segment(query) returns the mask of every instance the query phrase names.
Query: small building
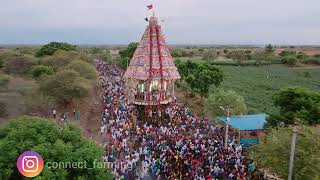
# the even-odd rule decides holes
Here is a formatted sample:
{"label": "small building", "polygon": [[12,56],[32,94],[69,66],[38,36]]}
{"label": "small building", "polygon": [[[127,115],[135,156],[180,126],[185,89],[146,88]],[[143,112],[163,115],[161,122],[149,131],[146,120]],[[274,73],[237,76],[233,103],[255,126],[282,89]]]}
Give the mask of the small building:
{"label": "small building", "polygon": [[[232,128],[235,128],[240,130],[239,134],[240,138],[240,143],[245,145],[254,144],[258,144],[259,142],[259,137],[263,132],[263,127],[266,122],[267,115],[265,114],[254,114],[256,115],[252,115],[232,116],[230,117],[229,124]],[[226,123],[226,116],[218,116],[217,119]]]}

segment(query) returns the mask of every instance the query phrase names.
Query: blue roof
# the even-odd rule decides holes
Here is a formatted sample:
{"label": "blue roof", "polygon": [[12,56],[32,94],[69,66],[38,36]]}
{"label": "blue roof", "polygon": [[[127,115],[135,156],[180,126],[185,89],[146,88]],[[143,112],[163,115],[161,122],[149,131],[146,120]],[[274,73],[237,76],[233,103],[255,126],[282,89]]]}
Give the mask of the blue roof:
{"label": "blue roof", "polygon": [[[248,115],[236,116],[232,116],[231,115],[229,124],[234,128],[237,128],[241,130],[256,130],[263,129],[263,126],[266,122],[267,115],[265,114],[257,114],[255,115]],[[217,118],[221,121],[226,122],[226,117],[224,116],[218,116]]]}

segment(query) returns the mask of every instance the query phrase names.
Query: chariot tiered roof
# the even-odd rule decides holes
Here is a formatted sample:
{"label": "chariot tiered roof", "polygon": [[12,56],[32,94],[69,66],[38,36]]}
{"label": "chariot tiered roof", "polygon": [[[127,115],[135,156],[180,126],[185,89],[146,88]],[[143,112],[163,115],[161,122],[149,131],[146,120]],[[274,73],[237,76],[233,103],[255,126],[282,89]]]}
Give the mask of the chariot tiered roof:
{"label": "chariot tiered roof", "polygon": [[168,48],[161,30],[161,26],[158,23],[157,17],[153,16],[149,19],[149,24],[146,29],[136,50],[124,75],[124,78],[143,80],[153,79],[154,80],[159,79],[170,80],[179,79],[180,76],[173,62],[173,59]]}

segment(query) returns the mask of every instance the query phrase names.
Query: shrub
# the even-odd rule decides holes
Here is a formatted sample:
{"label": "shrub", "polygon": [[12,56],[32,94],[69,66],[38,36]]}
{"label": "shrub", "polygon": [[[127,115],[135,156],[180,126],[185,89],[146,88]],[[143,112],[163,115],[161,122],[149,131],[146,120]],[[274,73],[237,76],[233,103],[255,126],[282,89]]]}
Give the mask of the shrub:
{"label": "shrub", "polygon": [[308,55],[303,52],[298,52],[297,57],[299,60],[304,60],[308,59]]}
{"label": "shrub", "polygon": [[45,74],[46,75],[52,75],[54,71],[53,72],[53,68],[48,66],[42,65],[36,65],[38,66],[34,66],[32,70],[32,74],[34,78],[37,78]]}
{"label": "shrub", "polygon": [[62,71],[57,73],[53,76],[40,82],[40,90],[44,96],[45,95],[51,97],[56,101],[61,104],[66,104],[64,105],[71,103],[74,99],[78,99],[87,96],[91,88],[90,83],[85,79],[81,77],[79,73],[73,70],[64,70]]}
{"label": "shrub", "polygon": [[78,52],[72,51],[66,51],[60,50],[56,52],[55,51],[54,55],[45,57],[42,59],[41,58],[41,63],[45,65],[50,66],[52,67],[54,71],[58,71],[59,68],[62,68],[68,66],[72,61],[76,61],[76,60],[89,62],[89,58],[84,55]]}
{"label": "shrub", "polygon": [[296,51],[282,51],[278,54],[283,57],[285,56],[292,55],[296,55]]}
{"label": "shrub", "polygon": [[8,85],[9,81],[10,81],[9,76],[5,75],[0,75],[0,87]]}
{"label": "shrub", "polygon": [[218,54],[217,56],[217,51],[216,51],[212,49],[209,49],[205,51],[204,50],[202,58],[203,60],[212,61],[217,58]]}
{"label": "shrub", "polygon": [[298,58],[294,55],[288,55],[281,58],[282,63],[287,64],[294,65],[298,62]]}
{"label": "shrub", "polygon": [[24,55],[22,56],[10,57],[6,63],[4,69],[4,71],[10,74],[25,74],[29,72],[32,66],[36,63],[36,59],[34,57],[26,55]]}
{"label": "shrub", "polygon": [[16,52],[12,50],[6,50],[8,49],[0,51],[0,69],[4,67],[7,61],[12,58],[15,57],[19,56],[20,55]]}
{"label": "shrub", "polygon": [[86,78],[86,79],[95,80],[97,79],[97,73],[94,67],[90,64],[83,61],[81,61],[77,60],[70,63],[67,68],[70,69],[74,70],[80,74],[80,76]]}

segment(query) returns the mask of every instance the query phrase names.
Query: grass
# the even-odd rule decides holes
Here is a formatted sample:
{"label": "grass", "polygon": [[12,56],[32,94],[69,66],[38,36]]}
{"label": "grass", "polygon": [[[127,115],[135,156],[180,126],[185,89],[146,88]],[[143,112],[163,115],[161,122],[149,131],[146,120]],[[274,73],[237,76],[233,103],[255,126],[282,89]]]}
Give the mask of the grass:
{"label": "grass", "polygon": [[[272,101],[272,95],[277,91],[283,88],[297,86],[309,89],[316,91],[320,91],[320,67],[316,68],[291,68],[286,66],[278,65],[271,65],[269,66],[259,66],[261,67],[251,66],[244,67],[236,66],[221,66],[225,74],[224,80],[220,87],[233,90],[245,98],[247,105],[249,109],[249,113],[272,113],[278,110],[273,106]],[[210,91],[214,93],[213,87]],[[306,76],[308,73],[310,77]]]}

